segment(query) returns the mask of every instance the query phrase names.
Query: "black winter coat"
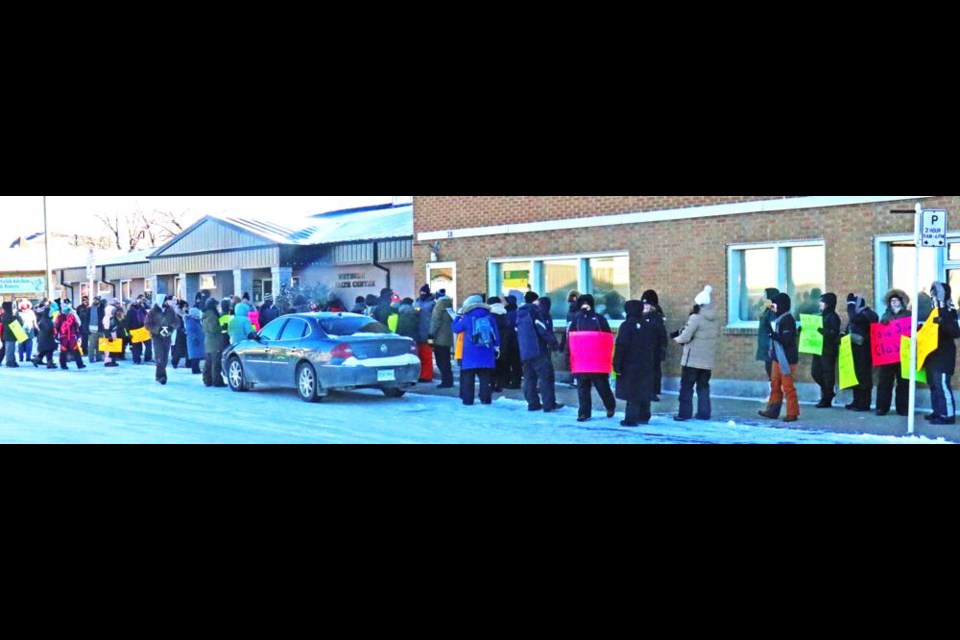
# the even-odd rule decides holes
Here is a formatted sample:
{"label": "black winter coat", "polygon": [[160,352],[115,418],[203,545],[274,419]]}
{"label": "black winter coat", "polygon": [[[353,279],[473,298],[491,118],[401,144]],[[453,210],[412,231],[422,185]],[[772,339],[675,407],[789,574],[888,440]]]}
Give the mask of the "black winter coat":
{"label": "black winter coat", "polygon": [[872,358],[870,325],[879,322],[879,317],[873,310],[865,306],[862,310],[849,316],[850,320],[847,329],[847,334],[857,334],[863,338],[861,346],[852,338],[851,343],[854,362],[855,372],[862,385],[867,381],[872,381]]}
{"label": "black winter coat", "polygon": [[822,313],[823,321],[823,327],[822,331],[823,339],[823,348],[822,357],[835,359],[838,357],[841,328],[842,323],[839,315],[834,311],[827,309]]}
{"label": "black winter coat", "polygon": [[630,316],[622,323],[617,337],[613,368],[617,373],[616,398],[630,402],[648,401],[655,395],[656,367],[659,356],[661,340],[665,338],[666,332],[662,319],[656,312],[638,317]]}
{"label": "black winter coat", "polygon": [[54,322],[49,316],[49,312],[45,311],[41,314],[39,314],[37,319],[38,325],[37,348],[38,353],[52,352],[56,350],[56,342],[54,334]]}
{"label": "black winter coat", "polygon": [[796,365],[799,363],[798,336],[797,326],[795,318],[787,310],[779,321],[778,329],[776,333],[769,332],[768,336],[771,342],[770,346],[771,362],[777,362],[775,347],[775,343],[779,343],[783,348],[789,365]]}
{"label": "black winter coat", "polygon": [[958,313],[956,309],[947,310],[941,307],[939,322],[939,339],[938,348],[928,356],[926,366],[936,366],[937,370],[951,376],[955,374],[957,350],[955,341],[960,337],[960,325],[958,325]]}

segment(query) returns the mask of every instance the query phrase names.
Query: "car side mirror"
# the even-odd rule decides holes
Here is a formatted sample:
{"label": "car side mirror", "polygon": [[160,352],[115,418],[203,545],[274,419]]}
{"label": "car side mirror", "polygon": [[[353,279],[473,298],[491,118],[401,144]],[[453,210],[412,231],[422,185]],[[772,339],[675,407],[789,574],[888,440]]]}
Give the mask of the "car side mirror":
{"label": "car side mirror", "polygon": [[257,341],[258,342],[262,342],[260,343],[267,341],[267,339],[255,333],[251,333],[248,337],[248,339]]}

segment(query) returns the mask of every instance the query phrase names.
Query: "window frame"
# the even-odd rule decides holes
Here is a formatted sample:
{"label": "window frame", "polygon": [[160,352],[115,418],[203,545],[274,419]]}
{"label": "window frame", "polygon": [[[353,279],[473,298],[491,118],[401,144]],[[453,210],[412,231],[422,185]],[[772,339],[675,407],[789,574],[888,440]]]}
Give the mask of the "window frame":
{"label": "window frame", "polygon": [[[881,235],[874,237],[874,309],[884,309],[883,300],[886,293],[892,287],[889,275],[890,267],[888,245],[895,243],[915,243],[916,239],[914,233]],[[960,269],[960,260],[948,260],[950,243],[960,241],[960,231],[947,232],[947,242],[944,247],[936,247],[930,248],[936,251],[936,269],[937,277],[942,280],[946,278],[947,270]],[[920,282],[920,291],[925,291],[929,284]],[[911,302],[916,299],[915,292],[907,291],[906,293],[911,296]]]}
{"label": "window frame", "polygon": [[[771,282],[771,286],[775,286],[782,291],[787,290],[787,259],[786,250],[798,247],[805,247],[818,246],[823,247],[825,256],[827,245],[825,239],[789,240],[770,242],[727,244],[727,329],[757,329],[758,321],[745,321],[739,320],[740,297],[740,276],[743,252],[749,250],[772,249],[777,250],[777,272],[775,276],[776,282]],[[829,290],[825,281],[824,292]],[[825,263],[824,268],[826,280],[827,275]]]}
{"label": "window frame", "polygon": [[[629,250],[615,250],[611,251],[570,254],[500,257],[488,259],[488,296],[500,296],[500,265],[507,263],[517,263],[530,262],[531,284],[535,292],[540,293],[545,290],[545,277],[544,262],[550,262],[568,260],[579,260],[577,288],[582,294],[592,292],[592,273],[590,267],[590,260],[598,258],[612,258],[623,257],[627,259],[628,270],[632,271],[631,256]],[[629,300],[632,293],[633,281],[633,274],[629,273],[628,281],[631,289],[625,298]],[[612,328],[619,327],[623,320],[608,320]]]}

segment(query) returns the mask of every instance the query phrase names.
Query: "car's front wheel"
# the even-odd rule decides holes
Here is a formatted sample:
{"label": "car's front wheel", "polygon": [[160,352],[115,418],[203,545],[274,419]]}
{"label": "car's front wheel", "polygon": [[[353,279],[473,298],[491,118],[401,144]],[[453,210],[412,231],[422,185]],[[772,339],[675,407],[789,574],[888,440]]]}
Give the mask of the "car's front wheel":
{"label": "car's front wheel", "polygon": [[239,358],[235,357],[230,360],[228,367],[228,383],[232,391],[237,392],[244,392],[248,391],[243,366]]}
{"label": "car's front wheel", "polygon": [[310,403],[318,402],[321,398],[319,394],[317,375],[315,370],[311,364],[307,363],[302,363],[297,370],[297,387],[300,398],[305,402]]}

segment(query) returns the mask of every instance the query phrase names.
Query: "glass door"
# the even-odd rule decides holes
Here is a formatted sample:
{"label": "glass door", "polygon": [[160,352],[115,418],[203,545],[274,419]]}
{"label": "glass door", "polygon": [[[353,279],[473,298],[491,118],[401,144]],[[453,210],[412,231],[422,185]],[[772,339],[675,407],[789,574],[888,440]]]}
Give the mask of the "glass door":
{"label": "glass door", "polygon": [[445,263],[431,263],[427,265],[427,282],[429,283],[431,291],[436,295],[439,291],[444,290],[447,296],[453,300],[454,304],[454,309],[458,308],[457,301],[457,270],[455,262],[447,262]]}

